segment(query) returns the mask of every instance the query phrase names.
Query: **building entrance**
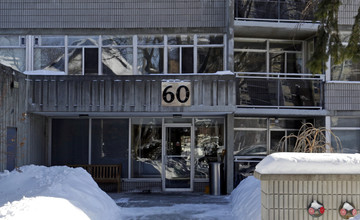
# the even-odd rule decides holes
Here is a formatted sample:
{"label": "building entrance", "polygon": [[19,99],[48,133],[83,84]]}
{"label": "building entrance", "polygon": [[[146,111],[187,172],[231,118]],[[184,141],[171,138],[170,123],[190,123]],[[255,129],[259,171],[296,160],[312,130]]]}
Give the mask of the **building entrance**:
{"label": "building entrance", "polygon": [[162,186],[164,191],[193,191],[194,168],[193,164],[194,138],[192,126],[191,124],[169,124],[164,126],[163,133],[163,159]]}

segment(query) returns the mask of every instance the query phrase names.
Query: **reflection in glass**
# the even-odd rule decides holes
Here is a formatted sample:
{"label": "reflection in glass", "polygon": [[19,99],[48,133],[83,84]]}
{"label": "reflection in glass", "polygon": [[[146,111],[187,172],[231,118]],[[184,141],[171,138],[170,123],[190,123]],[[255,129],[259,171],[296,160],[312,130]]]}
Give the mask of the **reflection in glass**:
{"label": "reflection in glass", "polygon": [[133,64],[133,52],[132,48],[119,48],[105,47],[103,48],[102,49],[102,70],[104,75],[132,75],[133,73],[132,62]]}
{"label": "reflection in glass", "polygon": [[[340,138],[340,140],[342,147],[342,153],[360,153],[360,130],[338,130],[332,129],[332,131],[334,134],[336,136]],[[335,141],[333,136],[330,137],[332,138],[331,142],[333,146],[334,150],[336,150],[336,141]]]}
{"label": "reflection in glass", "polygon": [[65,48],[35,48],[34,51],[34,69],[37,70],[57,71],[64,72],[65,70],[65,64],[64,60],[65,52]]}
{"label": "reflection in glass", "polygon": [[194,39],[193,35],[169,35],[168,38],[168,45],[193,45],[194,43]]}
{"label": "reflection in glass", "polygon": [[136,178],[142,178],[161,177],[162,167],[162,123],[161,119],[145,118],[137,118],[132,120],[132,130],[131,163],[132,164],[131,177]]}
{"label": "reflection in glass", "polygon": [[267,128],[267,119],[265,118],[256,118],[252,119],[242,118],[238,118],[240,119],[235,119],[234,123],[234,127],[237,128]]}
{"label": "reflection in glass", "polygon": [[215,72],[224,70],[223,63],[223,49],[222,47],[218,48],[204,47],[198,47],[198,73],[215,73]]}
{"label": "reflection in glass", "polygon": [[128,140],[129,124],[128,119],[93,119],[92,122],[91,159],[92,164],[121,164],[122,168],[121,175],[125,179],[128,175]]}
{"label": "reflection in glass", "polygon": [[360,81],[360,62],[354,62],[350,60],[345,60],[342,64],[336,65],[332,61],[331,72],[331,80],[340,81]]}
{"label": "reflection in glass", "polygon": [[11,36],[0,36],[0,45],[3,46],[20,46],[20,43],[19,36],[13,35]]}
{"label": "reflection in glass", "polygon": [[360,118],[348,117],[331,117],[331,127],[355,127],[360,128]]}
{"label": "reflection in glass", "polygon": [[25,71],[25,55],[26,53],[25,48],[15,48],[9,49],[11,48],[0,48],[0,61],[2,65],[8,66],[16,70],[21,72]]}
{"label": "reflection in glass", "polygon": [[198,45],[217,44],[223,44],[223,35],[198,35]]}
{"label": "reflection in glass", "polygon": [[[285,136],[285,131],[271,131],[270,136],[271,137],[270,144],[270,153],[277,152],[281,150],[281,146],[282,147],[280,142],[281,138]],[[286,151],[286,149],[283,150]]]}
{"label": "reflection in glass", "polygon": [[128,45],[132,45],[132,37],[130,36],[102,36],[102,45],[105,46],[117,46]]}
{"label": "reflection in glass", "polygon": [[266,53],[264,52],[235,52],[234,55],[234,71],[237,72],[266,72]]}
{"label": "reflection in glass", "polygon": [[71,46],[97,46],[98,44],[98,36],[69,36],[68,39],[68,45]]}
{"label": "reflection in glass", "polygon": [[225,150],[224,141],[224,119],[220,118],[219,119],[213,118],[196,118],[195,121],[195,150],[194,154],[195,168],[195,178],[208,178],[209,172],[209,162],[222,162]]}
{"label": "reflection in glass", "polygon": [[162,48],[139,48],[138,51],[138,70],[139,74],[156,74],[163,73],[163,69],[164,55],[163,57],[164,49]]}
{"label": "reflection in glass", "polygon": [[154,36],[156,35],[148,35],[144,36],[138,36],[138,45],[164,45],[164,37],[160,35]]}
{"label": "reflection in glass", "polygon": [[82,48],[69,48],[68,61],[68,74],[71,75],[82,75],[82,61],[83,57],[82,52]]}
{"label": "reflection in glass", "polygon": [[267,132],[266,130],[262,131],[253,131],[250,130],[246,131],[235,131],[234,146],[234,155],[238,156],[247,155],[254,155],[252,156],[261,155],[266,155],[267,153],[267,146],[266,142],[267,138]]}
{"label": "reflection in glass", "polygon": [[166,138],[165,161],[165,188],[190,188],[191,172],[191,127],[167,127],[166,130]]}
{"label": "reflection in glass", "polygon": [[40,39],[40,45],[43,46],[65,46],[65,40],[64,36],[41,36]]}
{"label": "reflection in glass", "polygon": [[322,85],[320,81],[303,80],[287,79],[289,80],[265,79],[251,79],[245,78],[239,80],[238,104],[241,105],[280,106],[322,106]]}

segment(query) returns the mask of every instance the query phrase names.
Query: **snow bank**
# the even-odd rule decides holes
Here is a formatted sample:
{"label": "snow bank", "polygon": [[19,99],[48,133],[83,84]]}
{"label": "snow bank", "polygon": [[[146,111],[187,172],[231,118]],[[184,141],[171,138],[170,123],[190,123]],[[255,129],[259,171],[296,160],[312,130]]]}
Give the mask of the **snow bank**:
{"label": "snow bank", "polygon": [[21,167],[16,171],[0,173],[0,219],[6,219],[10,220],[21,219],[35,219],[40,220],[57,219],[61,220],[66,219],[86,220],[115,219],[119,216],[119,209],[115,202],[105,193],[101,190],[88,173],[83,168],[70,168],[65,166],[49,167],[31,165]]}
{"label": "snow bank", "polygon": [[351,154],[329,153],[274,153],[264,158],[256,167],[256,171],[261,174],[360,174],[360,154]]}
{"label": "snow bank", "polygon": [[250,176],[240,182],[240,183],[233,191],[230,196],[233,215],[237,217],[237,219],[242,219],[261,220],[261,189],[260,180],[257,180],[254,176]]}

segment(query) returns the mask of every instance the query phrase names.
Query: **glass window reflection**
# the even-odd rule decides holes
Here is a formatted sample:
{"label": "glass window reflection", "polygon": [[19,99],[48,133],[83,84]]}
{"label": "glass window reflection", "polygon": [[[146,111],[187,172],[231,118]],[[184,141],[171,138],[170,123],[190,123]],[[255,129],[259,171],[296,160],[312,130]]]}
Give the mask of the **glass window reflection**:
{"label": "glass window reflection", "polygon": [[195,121],[195,150],[194,154],[195,168],[195,178],[208,178],[209,170],[209,162],[213,162],[217,161],[219,162],[223,162],[225,150],[224,141],[224,120],[219,118],[220,119],[212,118],[196,118]]}
{"label": "glass window reflection", "polygon": [[131,168],[132,166],[131,175],[132,178],[160,178],[162,170],[162,120],[154,118],[133,118],[132,121],[132,134],[131,141],[132,139],[131,152]]}

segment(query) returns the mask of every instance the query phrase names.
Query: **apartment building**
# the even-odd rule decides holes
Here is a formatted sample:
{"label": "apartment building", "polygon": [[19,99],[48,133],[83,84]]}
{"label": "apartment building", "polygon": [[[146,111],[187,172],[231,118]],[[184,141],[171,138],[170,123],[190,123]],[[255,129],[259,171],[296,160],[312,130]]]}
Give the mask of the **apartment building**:
{"label": "apartment building", "polygon": [[[0,170],[11,169],[25,164],[54,165],[97,164],[122,164],[122,190],[199,191],[203,192],[209,184],[209,168],[212,162],[222,162],[224,172],[223,185],[227,193],[254,169],[254,165],[268,154],[278,151],[291,151],[294,143],[290,141],[285,144],[285,149],[279,149],[279,140],[285,135],[297,132],[303,123],[307,122],[332,129],[343,141],[344,151],[355,153],[360,149],[356,140],[359,124],[356,128],[360,107],[357,103],[356,63],[347,62],[342,66],[332,66],[322,75],[313,75],[307,70],[306,63],[312,53],[318,24],[312,22],[311,13],[304,17],[302,13],[307,1],[262,0],[167,0],[145,1],[141,0],[99,1],[71,0],[67,1],[37,0],[26,1],[16,0],[2,0],[0,4],[0,60],[3,77],[1,83],[1,157]],[[348,31],[356,9],[344,2],[341,19],[342,30]]]}

